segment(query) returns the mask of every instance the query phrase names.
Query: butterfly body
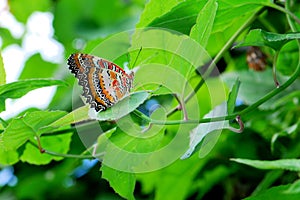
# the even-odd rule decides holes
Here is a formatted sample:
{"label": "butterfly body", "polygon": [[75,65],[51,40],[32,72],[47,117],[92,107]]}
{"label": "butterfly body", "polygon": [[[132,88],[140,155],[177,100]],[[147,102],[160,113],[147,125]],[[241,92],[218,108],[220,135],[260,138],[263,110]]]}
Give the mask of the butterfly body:
{"label": "butterfly body", "polygon": [[93,109],[94,107],[96,111],[102,111],[112,106],[129,94],[133,81],[134,73],[132,72],[128,74],[121,68],[117,65],[104,59],[94,56],[86,54],[76,53],[71,55],[68,59],[69,68],[78,80],[80,85],[83,87],[83,96],[86,97],[86,102],[90,104]]}

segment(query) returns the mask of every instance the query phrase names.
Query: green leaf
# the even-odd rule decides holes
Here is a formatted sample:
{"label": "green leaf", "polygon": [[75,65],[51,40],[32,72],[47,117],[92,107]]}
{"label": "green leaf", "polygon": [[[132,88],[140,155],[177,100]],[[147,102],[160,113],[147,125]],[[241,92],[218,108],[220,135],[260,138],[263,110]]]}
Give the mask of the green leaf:
{"label": "green leaf", "polygon": [[267,46],[272,48],[277,51],[281,49],[283,45],[284,45],[288,42],[293,40],[300,39],[300,33],[292,33],[280,34],[269,32],[259,29],[254,29],[256,30],[251,30],[247,35],[244,41],[236,46],[236,47],[249,46]]}
{"label": "green leaf", "polygon": [[251,18],[256,17],[256,15],[264,6],[272,4],[272,2],[268,0],[248,0],[250,1],[242,0],[218,0],[218,8],[215,19],[213,27],[208,43],[207,48],[206,48],[210,55],[214,55],[220,51],[228,41],[232,39],[239,29],[248,22]]}
{"label": "green leaf", "polygon": [[29,112],[27,113],[23,116],[13,119],[5,129],[3,133],[2,132],[2,137],[3,145],[5,150],[14,150],[18,148],[22,145],[27,141],[35,136],[43,134],[42,133],[41,128],[42,128],[50,124],[60,118],[67,113],[63,111],[36,111],[34,112]]}
{"label": "green leaf", "polygon": [[146,5],[141,15],[139,23],[135,26],[138,28],[146,27],[152,21],[156,18],[165,14],[171,10],[174,7],[180,3],[184,1],[182,0],[181,1],[175,0],[150,0]]}
{"label": "green leaf", "polygon": [[[152,170],[157,167],[161,163],[157,163],[160,157],[164,155],[164,148],[159,152],[159,148],[164,137],[165,127],[160,125],[153,125],[149,127],[144,128],[137,124],[133,121],[131,116],[127,115],[117,121],[118,127],[114,133],[109,137],[109,141],[105,140],[106,147],[105,152],[102,163],[108,166],[117,170],[132,173],[143,171],[147,171]],[[166,114],[162,108],[158,108],[151,116],[151,118],[162,120],[166,120]],[[174,151],[171,152],[174,154]]]}
{"label": "green leaf", "polygon": [[228,114],[232,114],[234,111],[236,103],[236,100],[237,98],[240,85],[240,83],[239,79],[236,79],[236,81],[232,87],[232,88],[229,94],[227,104],[228,110]]}
{"label": "green leaf", "polygon": [[126,115],[130,113],[143,103],[149,96],[149,94],[150,93],[141,91],[139,92],[131,93],[131,94],[123,99],[119,102],[113,106],[104,111],[95,114],[97,115],[93,117],[94,113],[91,113],[92,112],[95,111],[92,109],[90,110],[91,112],[90,113],[91,118],[94,118],[101,121],[109,120],[113,120],[121,118]]}
{"label": "green leaf", "polygon": [[281,200],[285,199],[292,200],[298,200],[300,197],[300,193],[298,193],[290,194],[286,192],[290,185],[281,185],[279,186],[273,187],[258,194],[254,196],[250,196],[250,197],[243,199],[246,200],[264,200],[268,199],[277,200]]}
{"label": "green leaf", "polygon": [[165,28],[177,31],[187,35],[189,35],[190,31],[192,27],[196,22],[197,16],[199,12],[203,7],[205,5],[205,1],[197,0],[189,0],[180,3],[173,7],[171,11],[162,16],[155,19],[147,26],[152,27],[158,27]]}
{"label": "green leaf", "polygon": [[294,182],[286,191],[286,193],[293,194],[298,194],[296,193],[300,194],[300,180],[298,180]]}
{"label": "green leaf", "polygon": [[[41,144],[42,147],[48,151],[64,154],[66,154],[69,150],[70,144],[72,140],[72,133],[63,133],[65,134],[50,136],[51,135],[43,136],[40,138]],[[40,153],[40,151],[34,146],[30,143],[27,143],[24,151],[20,158],[21,161],[30,163],[31,164],[40,165],[44,165],[49,163],[53,160],[54,160],[58,161],[63,159],[63,157],[54,156],[44,153]]]}
{"label": "green leaf", "polygon": [[27,125],[22,119],[23,118],[19,118],[17,119],[13,119],[6,128],[2,134],[3,145],[5,150],[15,150],[25,143],[30,138],[34,137],[34,131],[28,126]]}
{"label": "green leaf", "polygon": [[44,127],[45,130],[49,128],[56,128],[69,125],[75,123],[90,119],[89,115],[88,117],[89,105],[86,105],[79,108],[78,108],[70,113],[69,113],[61,118],[55,121],[46,127]]}
{"label": "green leaf", "polygon": [[233,161],[244,164],[260,169],[274,170],[275,169],[287,170],[294,171],[300,171],[300,160],[298,159],[284,159],[272,161],[251,160],[247,159],[241,159],[237,158],[239,159],[230,159]]}
{"label": "green leaf", "polygon": [[217,2],[215,0],[211,0],[207,2],[203,8],[199,13],[197,18],[196,23],[192,28],[190,33],[190,37],[196,40],[201,46],[205,48],[206,46],[213,27],[214,22],[218,6]]}
{"label": "green leaf", "polygon": [[3,62],[3,59],[1,53],[0,54],[0,85],[2,85],[6,83],[6,74]]}
{"label": "green leaf", "polygon": [[0,137],[0,165],[12,165],[18,162],[19,161],[19,157],[18,153],[14,150],[6,150],[4,149],[4,145],[2,139],[2,137]]}
{"label": "green leaf", "polygon": [[105,150],[110,141],[109,140],[109,139],[114,132],[116,131],[116,127],[114,128],[113,128],[109,130],[104,133],[103,133],[98,137],[96,145],[94,145],[93,152],[93,156],[94,156],[99,159],[102,159],[103,155],[105,152]]}
{"label": "green leaf", "polygon": [[121,196],[126,199],[132,200],[135,199],[133,194],[135,186],[136,180],[135,175],[131,173],[124,172],[113,169],[105,165],[102,165],[101,168],[102,174],[102,178],[106,179],[114,190],[116,192]]}
{"label": "green leaf", "polygon": [[[180,85],[179,90],[173,91],[173,93],[182,93],[186,80],[182,81],[185,78],[189,78],[192,72],[196,67],[204,65],[205,62],[210,59],[201,46],[194,40],[180,33],[158,28],[148,28],[150,29],[137,30],[133,36],[134,39],[132,45],[132,49],[140,49],[141,45],[143,48],[138,58],[137,65],[141,67],[137,70],[134,81],[135,85],[143,87],[149,84],[156,84],[151,90],[156,90],[159,84],[171,88]],[[133,52],[130,56],[132,58],[136,58],[138,54]]]}
{"label": "green leaf", "polygon": [[41,0],[33,0],[29,1],[25,0],[10,0],[12,1],[8,1],[11,13],[15,16],[17,20],[21,22],[26,23],[28,18],[33,12],[38,11],[47,11],[50,9],[51,1],[47,0],[39,1]]}
{"label": "green leaf", "polygon": [[11,99],[19,98],[23,96],[28,93],[28,92],[38,88],[44,87],[57,85],[60,86],[66,86],[66,84],[65,82],[60,80],[40,79],[32,79],[30,80],[23,80],[3,85],[0,86],[0,96],[3,98],[13,98]]}
{"label": "green leaf", "polygon": [[[230,128],[229,122],[227,121],[219,121],[217,122],[203,123],[199,124],[196,128],[191,131],[190,132],[190,141],[188,150],[185,152],[183,156],[181,156],[181,159],[185,159],[191,156],[192,154],[195,150],[198,145],[203,141],[199,154],[202,157],[209,153],[216,143],[220,135],[222,130]],[[227,114],[227,105],[225,102],[217,106],[207,114],[203,117],[206,118],[210,118],[222,116],[226,116]]]}
{"label": "green leaf", "polygon": [[14,99],[19,98],[23,96],[32,90],[44,87],[57,85],[60,86],[66,86],[65,82],[60,80],[40,79],[34,79],[30,80],[22,80],[15,82],[9,83],[4,85],[0,85],[0,103],[2,106],[0,111],[3,111],[5,108],[5,99],[10,98]]}
{"label": "green leaf", "polygon": [[[39,53],[37,54],[35,54],[29,58],[26,62],[23,70],[19,78],[21,80],[25,79],[40,78],[48,78],[53,77],[53,73],[55,72],[56,68],[58,65],[56,64],[44,61]],[[42,67],[42,71],[41,69]]]}

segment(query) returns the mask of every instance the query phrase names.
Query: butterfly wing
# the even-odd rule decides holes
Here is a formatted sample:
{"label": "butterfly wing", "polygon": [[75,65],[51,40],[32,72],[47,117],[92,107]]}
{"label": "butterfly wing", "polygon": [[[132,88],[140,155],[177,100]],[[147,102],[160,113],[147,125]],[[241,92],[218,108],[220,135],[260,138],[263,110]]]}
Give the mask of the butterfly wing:
{"label": "butterfly wing", "polygon": [[69,68],[78,80],[80,85],[83,87],[83,96],[86,97],[86,102],[90,104],[93,109],[94,107],[96,111],[102,111],[112,106],[123,98],[128,95],[132,86],[133,78],[133,74],[128,74],[121,68],[113,63],[98,57],[86,54],[76,53],[69,56],[68,62]]}

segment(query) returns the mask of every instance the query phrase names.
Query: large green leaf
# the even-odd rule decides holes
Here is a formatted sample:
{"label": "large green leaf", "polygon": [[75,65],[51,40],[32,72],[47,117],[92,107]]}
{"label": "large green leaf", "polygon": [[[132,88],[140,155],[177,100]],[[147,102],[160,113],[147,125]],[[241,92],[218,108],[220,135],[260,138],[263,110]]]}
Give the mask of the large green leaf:
{"label": "large green leaf", "polygon": [[[159,28],[148,28],[146,29],[138,29],[133,36],[134,40],[132,42],[132,49],[138,49],[143,48],[138,57],[137,64],[141,68],[136,72],[135,83],[137,85],[146,85],[149,83],[154,83],[165,86],[167,83],[166,79],[173,79],[168,85],[181,83],[176,82],[177,78],[180,78],[180,82],[184,78],[188,79],[195,68],[203,65],[209,58],[209,57],[199,43],[185,35],[178,32],[168,30]],[[130,57],[135,59],[137,56],[137,50],[135,54],[131,52]],[[144,70],[148,71],[152,70],[150,74],[155,74],[153,77],[144,72]],[[138,80],[140,75],[144,75],[145,81]],[[150,81],[150,77],[155,78],[155,80]],[[180,87],[184,89],[184,84]],[[168,73],[172,73],[172,75],[168,75]],[[154,90],[157,86],[151,89]],[[158,79],[162,79],[161,80],[157,82]]]}
{"label": "large green leaf", "polygon": [[196,40],[200,45],[204,47],[206,46],[213,27],[214,22],[218,6],[217,2],[215,0],[211,0],[207,2],[203,8],[199,13],[197,18],[196,23],[192,28],[190,33],[190,37]]}
{"label": "large green leaf", "polygon": [[14,150],[6,150],[4,149],[4,145],[2,139],[2,137],[0,137],[0,164],[3,165],[12,165],[16,163],[17,161],[18,163],[19,157],[18,152],[17,152]]}
{"label": "large green leaf", "polygon": [[[72,137],[72,133],[63,133],[65,134],[51,136],[49,135],[40,138],[41,143],[42,147],[48,151],[64,154],[66,154],[69,150],[70,145]],[[44,153],[43,154],[38,151],[37,148],[30,143],[26,143],[25,149],[23,153],[20,157],[20,160],[24,162],[29,162],[27,163],[38,165],[47,164],[54,160],[58,161],[63,159],[63,157],[54,156]]]}
{"label": "large green leaf", "polygon": [[143,103],[149,96],[149,94],[150,93],[141,91],[139,92],[132,93],[127,97],[126,97],[119,102],[113,106],[104,111],[98,112],[100,113],[95,113],[96,115],[94,116],[94,110],[91,110],[91,117],[101,121],[110,120],[115,120],[121,118],[126,115],[130,113]]}
{"label": "large green leaf", "polygon": [[150,0],[146,5],[141,15],[139,23],[137,25],[138,28],[145,27],[149,24],[156,18],[165,14],[171,10],[174,7],[184,1],[182,0],[181,1],[175,0]]}
{"label": "large green leaf", "polygon": [[196,22],[197,16],[200,10],[202,9],[206,2],[205,1],[197,0],[189,0],[180,3],[173,7],[171,11],[167,13],[162,16],[155,19],[147,26],[152,27],[158,27],[165,28],[177,31],[187,35],[189,34],[192,27]]}
{"label": "large green leaf", "polygon": [[112,188],[121,196],[126,199],[131,200],[135,199],[133,195],[134,190],[136,181],[135,175],[132,173],[124,172],[113,169],[105,165],[102,165],[101,168],[102,174],[102,178],[106,179],[109,183]]}
{"label": "large green leaf", "polygon": [[66,86],[65,82],[60,80],[40,79],[33,79],[31,80],[22,80],[15,82],[9,83],[4,85],[0,85],[0,105],[3,107],[0,107],[0,111],[3,111],[5,108],[5,99],[10,98],[14,99],[19,98],[23,96],[32,90],[44,87],[57,85],[62,86]]}
{"label": "large green leaf", "polygon": [[[257,1],[253,0],[249,1],[238,1],[222,0],[218,2],[218,9],[216,13],[214,22],[208,42],[207,49],[212,55],[219,51],[224,45],[236,32],[239,28],[243,25],[263,7],[263,6],[272,4],[272,2],[265,0],[261,0]],[[162,8],[160,11],[158,16],[154,16],[149,12],[144,12],[142,20],[139,25],[140,28],[142,23],[145,28],[146,24],[149,27],[158,27],[165,28],[173,30],[189,35],[192,27],[197,23],[197,17],[206,4],[206,1],[195,0],[190,0],[175,4],[170,3],[170,5]],[[206,11],[208,17],[213,13]],[[215,12],[212,9],[211,12]],[[243,15],[239,14],[243,12]],[[149,23],[150,19],[152,21]]]}
{"label": "large green leaf", "polygon": [[5,129],[2,135],[3,146],[5,150],[15,150],[18,148],[27,141],[35,136],[41,135],[43,132],[40,130],[44,127],[50,124],[60,118],[66,114],[66,112],[62,111],[36,111],[32,112],[27,113],[23,116],[16,118],[12,120],[11,121]]}
{"label": "large green leaf", "polygon": [[60,127],[65,126],[79,122],[81,122],[90,119],[90,118],[88,115],[89,105],[85,105],[87,106],[83,106],[77,109],[55,121],[49,125],[45,127],[44,128],[43,130],[51,129]]}
{"label": "large green leaf", "polygon": [[[127,116],[117,121],[118,127],[114,133],[109,137],[109,141],[105,141],[106,145],[105,154],[103,158],[103,164],[120,171],[123,171],[132,173],[140,171],[149,171],[153,167],[157,167],[159,161],[157,160],[159,156],[163,156],[164,154],[162,151],[160,154],[158,150],[161,145],[161,141],[163,140],[165,128],[160,125],[153,125],[147,128],[143,128],[136,124],[130,116]],[[151,116],[151,118],[165,120],[165,114],[162,109],[157,109]]]}
{"label": "large green leaf", "polygon": [[66,84],[65,82],[60,80],[40,79],[32,79],[30,80],[23,80],[6,84],[0,86],[0,97],[3,98],[13,98],[11,99],[19,98],[23,96],[28,93],[28,92],[38,88],[44,87],[57,85],[62,86],[66,86]]}

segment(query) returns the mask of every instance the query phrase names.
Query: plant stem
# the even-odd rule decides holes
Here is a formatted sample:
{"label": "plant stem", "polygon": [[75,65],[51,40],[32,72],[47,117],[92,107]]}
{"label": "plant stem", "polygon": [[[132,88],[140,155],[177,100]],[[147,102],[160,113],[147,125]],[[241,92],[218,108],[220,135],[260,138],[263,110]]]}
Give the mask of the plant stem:
{"label": "plant stem", "polygon": [[70,154],[66,154],[55,152],[50,151],[43,149],[43,152],[42,152],[41,151],[39,146],[33,142],[31,141],[29,141],[32,145],[38,149],[39,149],[40,152],[54,156],[69,158],[77,158],[82,159],[95,158],[97,156],[101,156],[105,154],[103,153],[95,155],[84,155]]}
{"label": "plant stem", "polygon": [[[184,100],[181,98],[180,98],[178,94],[174,94],[175,97],[179,104],[180,109],[183,111],[183,115],[184,115],[183,119],[186,120],[188,120],[188,116],[187,111],[186,109]],[[179,108],[178,109],[179,111]]]}

